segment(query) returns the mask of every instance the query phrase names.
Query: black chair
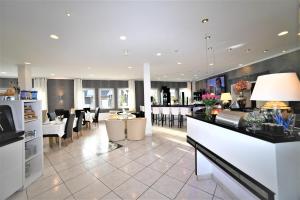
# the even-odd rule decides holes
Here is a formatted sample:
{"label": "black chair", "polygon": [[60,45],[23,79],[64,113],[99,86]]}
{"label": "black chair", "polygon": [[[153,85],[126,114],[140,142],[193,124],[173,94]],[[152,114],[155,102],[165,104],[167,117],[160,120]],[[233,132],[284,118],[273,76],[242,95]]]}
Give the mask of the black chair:
{"label": "black chair", "polygon": [[84,112],[86,113],[91,111],[91,109],[89,108],[83,108]]}
{"label": "black chair", "polygon": [[65,135],[63,137],[64,139],[68,139],[71,138],[72,140],[73,129],[73,125],[75,117],[75,114],[70,114],[69,118],[67,120],[65,128]]}
{"label": "black chair", "polygon": [[63,113],[63,117],[65,118],[69,118],[70,114],[70,111],[68,110],[64,110]]}
{"label": "black chair", "polygon": [[98,106],[95,111],[95,117],[94,115],[93,121],[94,123],[98,123],[99,122],[98,117],[99,117],[100,109]]}
{"label": "black chair", "polygon": [[56,117],[56,113],[54,112],[49,112],[51,113],[47,113],[48,119],[49,117],[49,121],[54,121]]}
{"label": "black chair", "polygon": [[55,112],[56,116],[60,116],[64,115],[64,109],[55,109]]}
{"label": "black chair", "polygon": [[77,136],[79,137],[79,132],[81,132],[83,122],[83,118],[84,112],[83,113],[82,111],[77,119],[76,127],[74,128],[73,129],[74,132],[77,132]]}

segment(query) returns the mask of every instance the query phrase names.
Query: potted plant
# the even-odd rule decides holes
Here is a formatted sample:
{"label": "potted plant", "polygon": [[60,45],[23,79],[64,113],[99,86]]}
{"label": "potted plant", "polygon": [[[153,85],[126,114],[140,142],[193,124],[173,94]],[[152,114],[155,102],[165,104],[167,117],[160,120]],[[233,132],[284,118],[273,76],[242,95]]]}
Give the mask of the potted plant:
{"label": "potted plant", "polygon": [[211,94],[207,93],[208,94],[203,94],[202,97],[202,101],[205,106],[205,113],[208,120],[211,120],[212,118],[212,110],[214,105],[218,102],[219,98],[220,97],[212,93]]}

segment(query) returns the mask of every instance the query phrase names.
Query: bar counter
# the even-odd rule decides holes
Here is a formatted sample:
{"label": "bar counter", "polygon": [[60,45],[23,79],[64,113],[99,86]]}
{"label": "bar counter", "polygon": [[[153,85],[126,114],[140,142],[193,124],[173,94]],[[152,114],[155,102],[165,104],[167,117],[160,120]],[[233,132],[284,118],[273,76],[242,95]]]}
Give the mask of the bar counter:
{"label": "bar counter", "polygon": [[273,138],[262,134],[255,134],[248,132],[244,129],[237,129],[207,121],[198,115],[191,115],[187,117],[187,142],[195,148],[195,174],[201,177],[217,177],[220,183],[231,191],[234,196],[239,199],[274,199],[278,200],[295,199],[300,199],[300,192],[299,188],[300,182],[300,141],[298,136],[292,137]]}

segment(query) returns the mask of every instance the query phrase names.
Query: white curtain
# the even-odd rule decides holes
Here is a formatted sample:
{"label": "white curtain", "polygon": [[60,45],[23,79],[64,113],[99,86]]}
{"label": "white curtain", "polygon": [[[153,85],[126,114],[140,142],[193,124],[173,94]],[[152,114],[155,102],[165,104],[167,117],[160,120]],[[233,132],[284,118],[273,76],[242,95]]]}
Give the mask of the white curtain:
{"label": "white curtain", "polygon": [[41,100],[42,102],[42,110],[48,110],[47,95],[47,78],[34,78],[34,91],[35,89],[38,93],[38,97],[37,95],[38,100]]}
{"label": "white curtain", "polygon": [[129,80],[128,83],[128,99],[129,111],[135,111],[136,109],[135,93],[135,80]]}
{"label": "white curtain", "polygon": [[83,109],[84,102],[83,91],[82,84],[82,80],[80,79],[74,79],[74,105],[75,109]]}

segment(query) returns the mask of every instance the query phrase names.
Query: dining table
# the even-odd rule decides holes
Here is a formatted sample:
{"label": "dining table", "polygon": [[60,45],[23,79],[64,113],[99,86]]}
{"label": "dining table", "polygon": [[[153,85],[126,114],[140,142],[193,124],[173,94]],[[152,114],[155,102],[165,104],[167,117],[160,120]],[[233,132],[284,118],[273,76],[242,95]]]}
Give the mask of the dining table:
{"label": "dining table", "polygon": [[[57,119],[53,121],[47,121],[42,124],[42,127],[43,135],[57,135],[58,137],[59,148],[60,146],[61,148],[61,139],[65,134],[65,128],[67,120],[67,118],[65,118],[61,120],[59,119]],[[77,123],[77,119],[76,117],[73,123],[73,128],[76,127]],[[49,143],[52,143],[52,137],[49,137]]]}

